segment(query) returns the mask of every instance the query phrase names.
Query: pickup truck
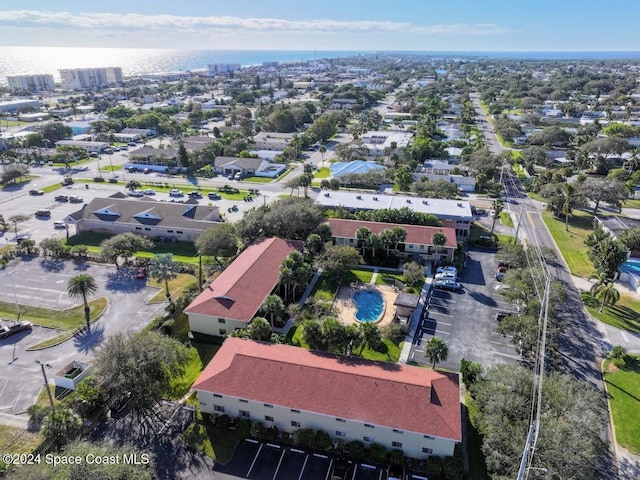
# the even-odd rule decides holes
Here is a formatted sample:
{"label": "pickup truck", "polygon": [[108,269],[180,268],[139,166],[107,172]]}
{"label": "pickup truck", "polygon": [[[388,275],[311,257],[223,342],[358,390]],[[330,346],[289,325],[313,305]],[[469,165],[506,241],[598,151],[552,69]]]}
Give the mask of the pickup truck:
{"label": "pickup truck", "polygon": [[24,321],[22,322],[18,322],[8,327],[6,326],[0,326],[0,339],[5,339],[12,335],[16,334],[20,332],[33,329],[31,322]]}

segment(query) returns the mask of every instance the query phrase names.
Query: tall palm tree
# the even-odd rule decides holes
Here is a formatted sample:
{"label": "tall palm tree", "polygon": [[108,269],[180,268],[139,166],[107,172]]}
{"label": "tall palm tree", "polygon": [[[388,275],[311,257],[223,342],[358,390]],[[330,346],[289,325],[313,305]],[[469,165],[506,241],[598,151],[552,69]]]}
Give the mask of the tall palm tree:
{"label": "tall palm tree", "polygon": [[368,238],[371,234],[371,230],[366,227],[359,227],[356,231],[356,238],[358,241],[358,246],[362,248],[362,253],[364,256],[364,254],[366,247],[366,243]]}
{"label": "tall palm tree", "polygon": [[499,217],[504,208],[504,204],[502,200],[498,199],[496,199],[493,203],[492,208],[494,211],[494,215],[492,224],[491,233],[492,235],[494,230],[496,221]]}
{"label": "tall palm tree", "polygon": [[165,284],[165,293],[167,300],[171,301],[171,296],[169,288],[169,280],[177,277],[180,267],[179,263],[173,260],[173,253],[157,254],[149,263],[149,275],[153,278],[158,281],[164,280]]}
{"label": "tall palm tree", "polygon": [[265,299],[262,305],[262,309],[265,314],[269,315],[270,319],[270,324],[273,329],[274,326],[274,317],[282,315],[286,310],[285,306],[281,298],[277,295],[268,295]]}
{"label": "tall palm tree", "polygon": [[590,289],[591,293],[602,285],[606,284],[612,280],[606,272],[600,272],[596,271],[590,275],[589,280],[595,280],[595,282]]}
{"label": "tall palm tree", "polygon": [[599,311],[602,312],[605,305],[614,304],[620,299],[620,294],[616,288],[613,281],[609,281],[605,283],[592,290],[593,296],[601,302],[600,306]]}
{"label": "tall palm tree", "polygon": [[573,209],[579,206],[584,203],[584,198],[581,192],[573,185],[568,183],[564,183],[562,189],[562,206],[561,210],[565,216],[565,228],[568,232],[568,221]]}
{"label": "tall palm tree", "polygon": [[67,291],[70,297],[75,298],[82,298],[84,305],[85,319],[88,331],[90,328],[90,309],[87,298],[88,296],[96,293],[98,289],[97,284],[93,276],[86,274],[80,274],[69,279],[67,286]]}
{"label": "tall palm tree", "polygon": [[377,234],[372,234],[367,237],[366,242],[367,246],[371,247],[372,257],[376,257],[376,252],[383,244],[381,237]]}
{"label": "tall palm tree", "polygon": [[406,239],[407,233],[405,229],[401,227],[396,227],[392,229],[394,241],[394,248],[397,252],[400,243],[404,242]]}
{"label": "tall palm tree", "polygon": [[448,344],[443,340],[440,337],[434,336],[427,343],[424,348],[424,355],[430,359],[432,363],[432,368],[435,368],[436,363],[442,361],[446,360],[448,356]]}
{"label": "tall palm tree", "polygon": [[432,236],[431,243],[435,246],[436,250],[436,255],[438,256],[438,260],[439,260],[440,250],[440,248],[446,244],[447,239],[446,235],[442,232],[440,231],[436,231]]}
{"label": "tall palm tree", "polygon": [[324,155],[328,149],[323,145],[322,144],[318,150],[320,152],[321,156],[321,160],[322,168],[324,167]]}

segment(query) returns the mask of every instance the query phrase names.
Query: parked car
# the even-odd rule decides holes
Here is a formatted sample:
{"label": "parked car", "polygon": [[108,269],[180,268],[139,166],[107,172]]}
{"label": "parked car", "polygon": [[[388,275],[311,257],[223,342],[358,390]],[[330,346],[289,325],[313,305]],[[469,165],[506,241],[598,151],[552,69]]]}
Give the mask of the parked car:
{"label": "parked car", "polygon": [[78,196],[70,196],[69,199],[70,202],[73,203],[82,203],[84,202],[82,197]]}
{"label": "parked car", "polygon": [[457,278],[456,274],[450,271],[444,271],[446,272],[438,273],[434,276],[436,280],[445,279],[456,280]]}
{"label": "parked car", "polygon": [[496,213],[496,211],[492,209],[493,210],[490,210],[489,214],[491,217],[495,217]]}
{"label": "parked car", "polygon": [[66,224],[64,221],[58,220],[59,221],[54,221],[53,224],[54,228],[58,229],[61,228],[66,228]]}
{"label": "parked car", "polygon": [[507,265],[503,264],[500,264],[498,267],[498,271],[499,273],[503,273],[506,272],[508,268]]}
{"label": "parked car", "polygon": [[138,268],[136,272],[135,277],[137,279],[142,279],[146,278],[147,272],[145,268]]}
{"label": "parked car", "polygon": [[130,142],[129,141],[128,146],[133,147],[137,146],[137,143],[135,142]]}
{"label": "parked car", "polygon": [[153,171],[149,168],[144,168],[143,173],[144,174],[149,174]]}
{"label": "parked car", "polygon": [[486,214],[486,210],[481,208],[477,208],[479,209],[476,209],[475,214],[479,216],[482,216]]}
{"label": "parked car", "polygon": [[93,158],[98,158],[99,156],[100,155],[96,152],[93,152],[89,153],[89,156]]}
{"label": "parked car", "polygon": [[43,195],[44,193],[45,192],[41,190],[37,190],[33,189],[35,190],[30,190],[29,193],[31,195]]}
{"label": "parked car", "polygon": [[32,323],[27,321],[22,321],[8,327],[6,326],[0,326],[0,339],[5,339],[12,335],[16,334],[20,332],[32,329]]}
{"label": "parked car", "polygon": [[172,197],[180,197],[184,196],[183,192],[177,189],[172,189],[171,191],[170,189],[169,196]]}
{"label": "parked car", "polygon": [[510,289],[510,286],[502,284],[499,284],[494,287],[496,292],[501,292],[502,290],[506,290]]}
{"label": "parked car", "polygon": [[436,272],[438,274],[447,272],[452,273],[455,275],[457,275],[457,268],[452,266],[440,266],[442,267],[437,267]]}
{"label": "parked car", "polygon": [[155,190],[151,189],[146,189],[141,192],[145,195],[155,195]]}
{"label": "parked car", "polygon": [[61,202],[65,202],[69,201],[69,197],[66,195],[58,195],[53,198],[57,201]]}
{"label": "parked car", "polygon": [[219,194],[211,192],[207,195],[210,200],[219,200],[222,198]]}
{"label": "parked car", "polygon": [[143,191],[139,190],[131,190],[133,191],[129,191],[128,195],[132,197],[143,197],[144,195]]}
{"label": "parked car", "polygon": [[42,209],[36,211],[35,214],[36,217],[45,218],[49,218],[51,217],[51,213],[50,210],[46,210]]}
{"label": "parked car", "polygon": [[201,198],[203,197],[201,193],[196,191],[193,191],[188,193],[188,196],[192,198]]}
{"label": "parked car", "polygon": [[497,322],[499,322],[503,320],[505,318],[511,315],[513,313],[509,312],[500,311],[496,314],[495,318]]}
{"label": "parked car", "polygon": [[437,289],[452,291],[459,291],[462,287],[462,285],[454,280],[448,279],[440,279],[435,281],[434,286]]}
{"label": "parked car", "polygon": [[497,272],[495,276],[495,279],[500,282],[504,279],[504,273],[500,272]]}

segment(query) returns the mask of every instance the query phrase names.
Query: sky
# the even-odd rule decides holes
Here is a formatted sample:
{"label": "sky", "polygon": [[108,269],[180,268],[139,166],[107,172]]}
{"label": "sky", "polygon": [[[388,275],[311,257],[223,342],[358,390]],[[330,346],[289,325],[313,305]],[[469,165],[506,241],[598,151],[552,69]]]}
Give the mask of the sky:
{"label": "sky", "polygon": [[576,0],[304,0],[136,0],[82,1],[22,0],[8,7],[0,5],[0,46],[121,47],[195,49],[329,50],[462,51],[640,51],[640,37],[635,26],[640,13],[640,0],[617,0],[611,2]]}

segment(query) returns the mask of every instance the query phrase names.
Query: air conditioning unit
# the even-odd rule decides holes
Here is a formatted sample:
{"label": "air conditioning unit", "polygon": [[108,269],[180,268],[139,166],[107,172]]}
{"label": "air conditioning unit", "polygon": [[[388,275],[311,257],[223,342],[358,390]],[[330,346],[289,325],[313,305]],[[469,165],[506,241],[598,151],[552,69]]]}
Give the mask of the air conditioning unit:
{"label": "air conditioning unit", "polygon": [[374,201],[378,201],[378,197],[373,197],[373,199]]}
{"label": "air conditioning unit", "polygon": [[423,200],[422,202],[424,205],[428,205],[428,201],[427,200]]}

